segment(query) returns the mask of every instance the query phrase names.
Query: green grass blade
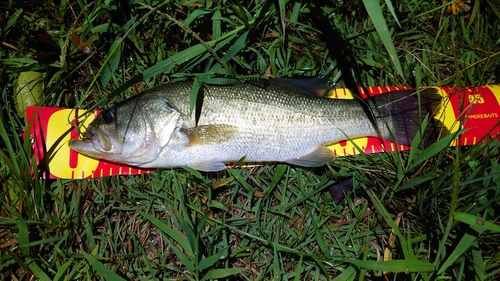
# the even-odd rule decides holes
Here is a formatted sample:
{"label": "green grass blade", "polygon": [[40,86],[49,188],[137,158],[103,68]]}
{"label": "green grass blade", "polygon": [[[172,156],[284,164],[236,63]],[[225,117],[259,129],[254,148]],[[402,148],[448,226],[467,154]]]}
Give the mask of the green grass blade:
{"label": "green grass blade", "polygon": [[202,86],[198,78],[193,79],[193,84],[190,93],[189,97],[190,97],[189,103],[190,105],[190,115],[192,115],[194,110],[195,116],[196,124],[198,124],[199,117],[201,116],[201,110],[203,99],[203,95],[201,94],[200,96],[200,91],[204,91],[201,88]]}
{"label": "green grass blade", "polygon": [[104,66],[103,65],[103,70],[101,76],[100,82],[102,87],[106,87],[109,82],[114,74],[115,74],[120,62],[121,58],[121,44],[122,42],[120,38],[117,38],[111,47],[111,52],[108,60]]}
{"label": "green grass blade", "polygon": [[226,54],[222,57],[222,61],[225,62],[229,62],[229,60],[233,59],[234,56],[242,50],[244,46],[246,41],[247,41],[247,37],[249,33],[249,31],[246,31],[237,39]]}
{"label": "green grass blade", "polygon": [[15,24],[19,17],[23,12],[23,10],[21,9],[19,9],[9,17],[8,18],[7,22],[5,26],[5,30],[9,30],[9,28],[10,28]]}
{"label": "green grass blade", "polygon": [[466,251],[470,249],[475,242],[477,238],[477,232],[476,235],[465,233],[464,235],[448,257],[442,264],[437,273],[439,275],[441,274],[463,255]]}
{"label": "green grass blade", "polygon": [[211,267],[217,262],[220,260],[225,259],[228,257],[228,248],[225,249],[219,252],[205,258],[201,259],[198,265],[198,270],[202,271]]}
{"label": "green grass blade", "polygon": [[473,227],[476,229],[479,229],[491,231],[496,233],[500,233],[500,225],[494,223],[489,221],[482,217],[478,217],[474,215],[461,212],[455,212],[454,216],[455,220],[460,221]]}
{"label": "green grass blade", "polygon": [[67,276],[67,272],[66,271],[71,265],[72,267],[73,261],[74,263],[73,259],[70,259],[59,267],[58,270],[54,276],[53,280],[56,281],[62,280],[62,278]]}
{"label": "green grass blade", "polygon": [[202,9],[199,9],[195,10],[191,13],[188,16],[183,22],[184,26],[188,28],[189,28],[189,25],[198,18],[202,16],[210,13],[210,11]]}
{"label": "green grass blade", "polygon": [[38,265],[33,259],[29,258],[26,259],[26,264],[30,271],[40,280],[44,281],[48,281],[52,280]]}
{"label": "green grass blade", "polygon": [[179,244],[184,251],[190,256],[194,256],[193,250],[188,240],[183,236],[181,232],[177,230],[172,228],[166,224],[162,222],[156,218],[145,213],[141,211],[138,211],[141,215],[155,225],[160,230],[164,233],[172,238],[175,242],[179,243]]}
{"label": "green grass blade", "polygon": [[84,252],[82,253],[86,260],[89,262],[99,275],[100,275],[106,280],[115,280],[123,281],[127,280],[123,278],[105,266],[95,258],[89,254]]}
{"label": "green grass blade", "polygon": [[473,243],[472,248],[472,257],[475,270],[476,278],[481,281],[486,280],[486,276],[485,275],[486,271],[485,266],[485,262],[482,255],[481,251],[478,250],[478,245],[477,240]]}
{"label": "green grass blade", "polygon": [[406,170],[410,171],[412,170],[423,162],[427,160],[431,157],[437,154],[442,151],[446,148],[449,147],[451,142],[464,132],[464,130],[460,130],[460,131],[448,135],[439,140],[423,150],[419,155],[415,157],[415,159],[408,169]]}
{"label": "green grass blade", "polygon": [[392,42],[391,35],[388,28],[386,23],[378,0],[363,0],[365,8],[369,15],[378,34],[388,53],[389,57],[393,64],[396,69],[397,73],[401,76],[403,76],[403,73],[399,58],[395,50],[394,43]]}
{"label": "green grass blade", "polygon": [[216,10],[213,15],[211,19],[212,19],[212,38],[215,39],[219,38],[222,34],[221,25],[221,18],[222,18],[220,10]]}
{"label": "green grass blade", "polygon": [[349,262],[359,267],[377,271],[398,272],[410,273],[415,272],[430,272],[434,271],[434,266],[430,262],[421,260],[403,260],[377,261],[351,260]]}
{"label": "green grass blade", "polygon": [[494,12],[498,19],[500,20],[500,5],[498,3],[491,0],[486,0],[485,2],[489,5],[490,9]]}
{"label": "green grass blade", "polygon": [[387,7],[389,10],[392,16],[399,26],[401,26],[400,22],[399,22],[398,18],[391,1],[389,0],[385,0],[385,5],[386,3]]}
{"label": "green grass blade", "polygon": [[436,178],[437,176],[437,174],[432,172],[429,172],[429,173],[416,177],[407,181],[404,185],[397,189],[399,191],[405,190],[412,187],[417,186],[423,183]]}
{"label": "green grass blade", "polygon": [[295,271],[294,281],[300,281],[302,270],[303,272],[303,256],[301,256],[297,266],[297,269]]}
{"label": "green grass blade", "polygon": [[399,228],[391,217],[391,216],[385,207],[371,190],[366,191],[374,202],[376,207],[390,226],[391,226],[398,239],[398,241],[401,245],[401,248],[403,252],[403,256],[408,260],[411,260],[415,258],[415,254],[409,249],[409,245],[407,241],[401,232]]}
{"label": "green grass blade", "polygon": [[356,270],[351,266],[350,266],[339,275],[335,277],[332,281],[354,281],[356,277]]}
{"label": "green grass blade", "polygon": [[8,209],[10,213],[17,217],[17,220],[13,221],[12,222],[16,224],[18,228],[18,236],[19,246],[21,250],[21,254],[25,256],[29,256],[30,255],[29,238],[30,230],[29,232],[28,226],[26,222],[21,215],[15,210],[4,202],[2,202],[4,206]]}
{"label": "green grass blade", "polygon": [[231,268],[227,269],[213,269],[209,271],[205,274],[201,280],[201,281],[208,280],[215,280],[225,278],[230,276],[237,275],[241,273],[241,270],[238,268]]}

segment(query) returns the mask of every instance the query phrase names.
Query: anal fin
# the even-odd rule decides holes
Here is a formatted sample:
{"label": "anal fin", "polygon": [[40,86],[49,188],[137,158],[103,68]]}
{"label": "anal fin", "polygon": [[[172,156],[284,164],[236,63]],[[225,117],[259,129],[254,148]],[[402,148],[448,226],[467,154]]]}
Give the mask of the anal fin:
{"label": "anal fin", "polygon": [[298,157],[294,159],[290,159],[283,162],[299,166],[308,167],[316,167],[324,165],[334,160],[335,158],[333,151],[322,145],[317,147],[314,151],[308,154]]}
{"label": "anal fin", "polygon": [[226,167],[224,163],[220,161],[212,160],[214,161],[203,161],[191,163],[188,166],[194,169],[205,172],[215,172],[220,171],[225,169]]}

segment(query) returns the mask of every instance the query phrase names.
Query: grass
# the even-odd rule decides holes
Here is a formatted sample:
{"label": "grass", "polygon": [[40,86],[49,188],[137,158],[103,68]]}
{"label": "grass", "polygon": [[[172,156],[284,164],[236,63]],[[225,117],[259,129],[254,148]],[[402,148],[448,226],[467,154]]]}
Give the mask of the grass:
{"label": "grass", "polygon": [[[93,279],[134,280],[498,280],[500,267],[499,219],[500,213],[500,141],[494,140],[471,147],[448,148],[445,140],[435,146],[407,153],[352,156],[340,158],[323,168],[306,169],[285,165],[230,169],[217,173],[201,173],[185,169],[166,170],[146,175],[99,178],[90,180],[43,180],[29,168],[34,159],[29,140],[21,140],[22,132],[28,127],[14,105],[20,99],[15,91],[19,75],[31,70],[43,74],[43,90],[39,103],[48,106],[94,108],[101,107],[166,81],[194,77],[200,82],[229,83],[234,77],[241,80],[265,76],[328,76],[340,87],[383,85],[448,85],[455,86],[492,84],[499,81],[500,4],[491,0],[475,1],[455,15],[446,10],[463,2],[445,3],[423,0],[386,1],[379,6],[375,1],[321,1],[310,4],[294,1],[111,1],[61,1],[57,5],[48,1],[20,2],[4,1],[5,12],[0,21],[0,74],[2,101],[0,116],[0,182],[0,280],[89,280]],[[330,188],[346,180],[352,182],[351,192],[340,204],[334,203],[329,193]]]}

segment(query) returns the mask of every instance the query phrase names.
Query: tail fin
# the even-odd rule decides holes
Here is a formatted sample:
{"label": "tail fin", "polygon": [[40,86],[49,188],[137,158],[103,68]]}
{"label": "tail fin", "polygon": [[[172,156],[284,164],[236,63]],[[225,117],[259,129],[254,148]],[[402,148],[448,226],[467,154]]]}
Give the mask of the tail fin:
{"label": "tail fin", "polygon": [[389,136],[382,136],[384,137],[395,138],[399,144],[410,145],[418,132],[426,115],[429,114],[429,121],[421,137],[423,145],[428,146],[449,133],[447,129],[440,120],[436,119],[434,115],[441,106],[442,97],[435,88],[430,88],[421,91],[419,96],[415,90],[394,91],[374,97],[369,102],[373,116],[377,119],[377,123],[381,131],[387,131],[382,126],[389,126],[390,132]]}

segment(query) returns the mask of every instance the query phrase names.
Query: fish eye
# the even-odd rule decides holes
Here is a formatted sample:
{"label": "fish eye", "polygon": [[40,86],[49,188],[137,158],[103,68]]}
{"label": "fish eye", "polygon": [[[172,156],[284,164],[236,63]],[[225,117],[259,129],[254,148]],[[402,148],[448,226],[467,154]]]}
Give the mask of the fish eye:
{"label": "fish eye", "polygon": [[109,124],[113,122],[114,120],[114,109],[106,109],[108,110],[104,110],[100,115],[102,120],[105,124]]}

